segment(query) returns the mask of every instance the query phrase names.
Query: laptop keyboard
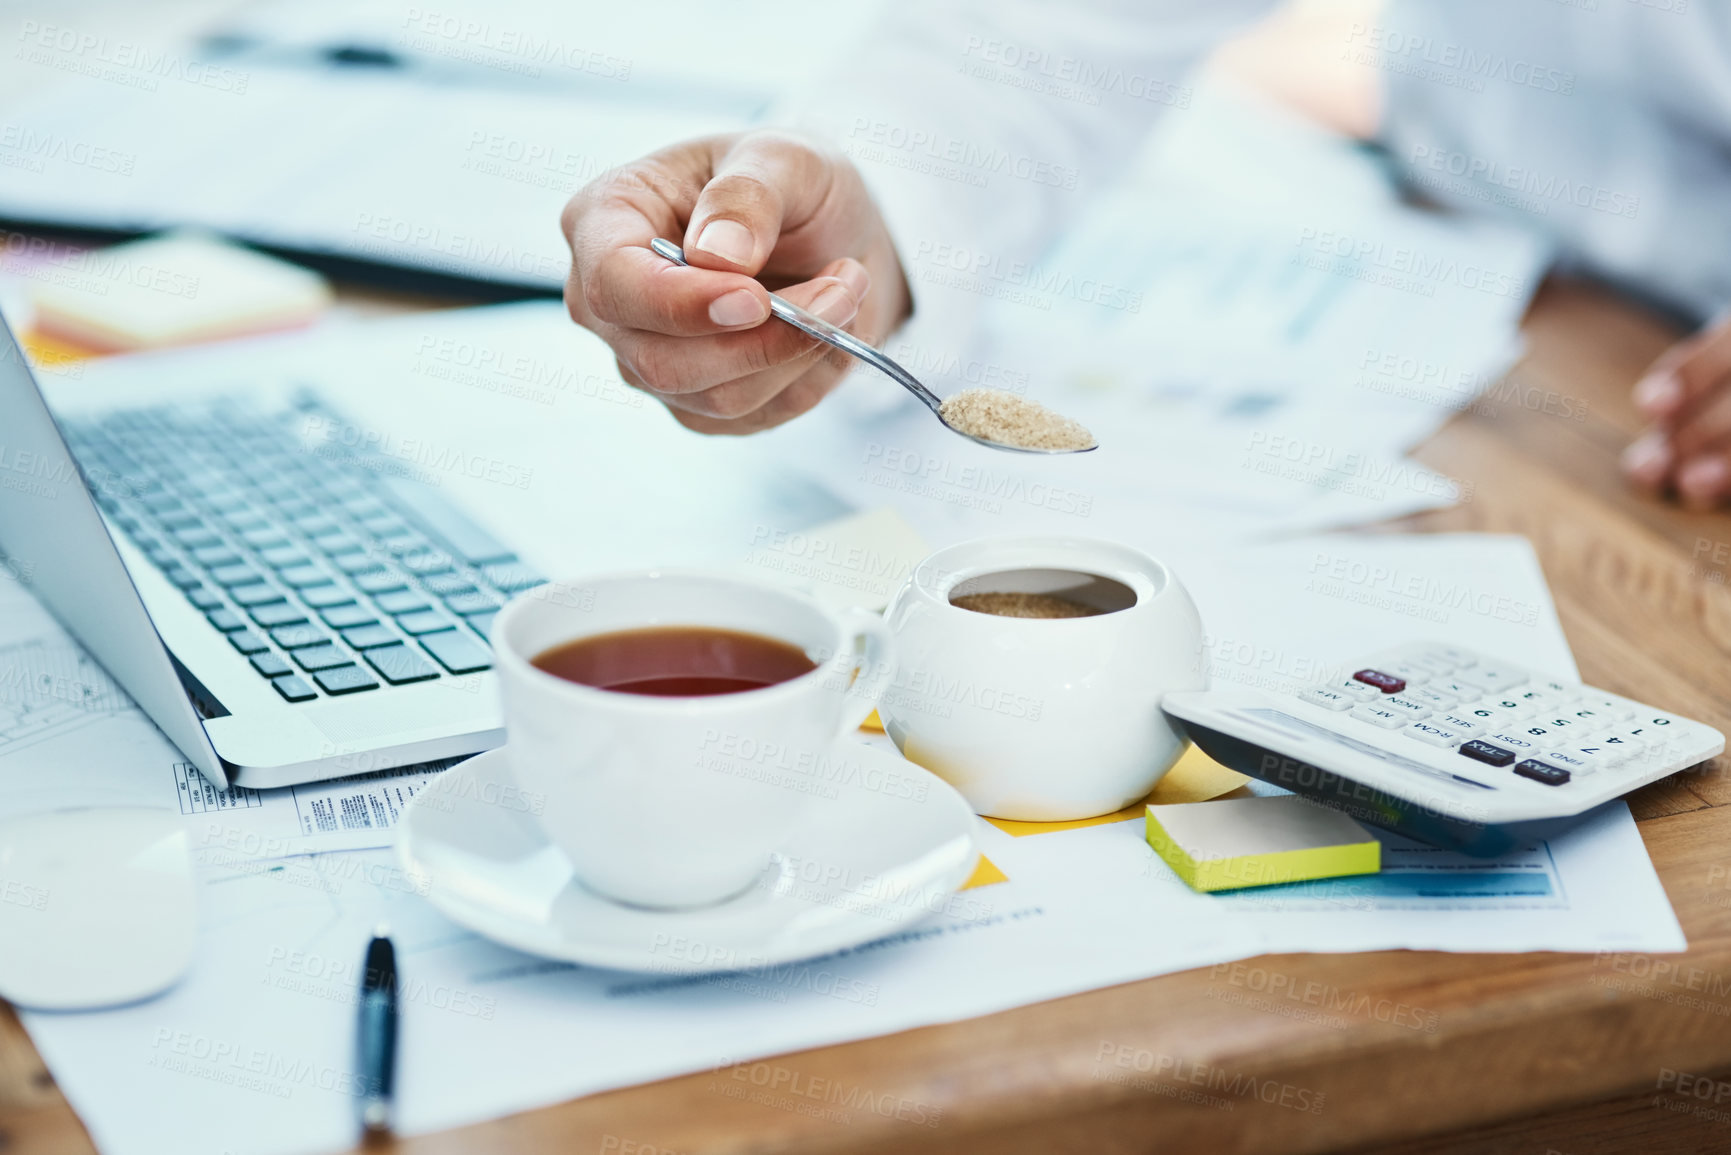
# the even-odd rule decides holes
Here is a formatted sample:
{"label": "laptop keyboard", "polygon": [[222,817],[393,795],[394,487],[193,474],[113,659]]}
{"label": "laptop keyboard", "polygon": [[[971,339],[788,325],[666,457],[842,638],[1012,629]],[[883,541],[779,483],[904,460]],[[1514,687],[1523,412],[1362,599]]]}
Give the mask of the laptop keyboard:
{"label": "laptop keyboard", "polygon": [[545,581],[430,486],[398,475],[403,463],[318,440],[308,431],[354,429],[309,392],[281,413],[265,413],[234,398],[208,404],[118,411],[96,419],[63,423],[68,440],[101,509],[288,702],[307,702],[485,671],[492,666],[486,636],[496,612],[511,596]]}

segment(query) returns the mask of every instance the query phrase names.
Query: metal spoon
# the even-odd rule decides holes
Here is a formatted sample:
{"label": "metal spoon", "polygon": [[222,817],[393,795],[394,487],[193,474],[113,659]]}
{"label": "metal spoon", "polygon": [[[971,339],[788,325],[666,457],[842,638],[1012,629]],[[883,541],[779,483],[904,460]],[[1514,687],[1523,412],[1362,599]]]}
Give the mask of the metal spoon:
{"label": "metal spoon", "polygon": [[[1002,451],[1049,455],[1087,452],[1097,448],[1097,444],[1074,450],[1027,448],[994,441],[972,435],[950,424],[941,413],[942,401],[901,365],[866,342],[771,292],[769,298],[771,314],[808,335],[866,362],[905,388],[930,409],[940,422],[953,432],[978,444]],[[689,267],[681,247],[673,242],[659,237],[651,240],[650,248],[663,258],[681,266]]]}

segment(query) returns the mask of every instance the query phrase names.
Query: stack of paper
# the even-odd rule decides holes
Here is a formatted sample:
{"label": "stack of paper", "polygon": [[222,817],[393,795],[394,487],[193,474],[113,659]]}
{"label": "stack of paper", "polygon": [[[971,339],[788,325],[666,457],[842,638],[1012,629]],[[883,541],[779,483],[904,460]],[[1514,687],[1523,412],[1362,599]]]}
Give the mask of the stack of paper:
{"label": "stack of paper", "polygon": [[[1677,950],[1685,944],[1626,807],[1616,803],[1570,834],[1494,860],[1471,860],[1383,835],[1381,874],[1218,897],[1191,892],[1146,845],[1139,811],[1092,823],[979,825],[980,846],[1005,879],[968,890],[928,921],[879,943],[819,960],[749,972],[692,977],[614,973],[529,957],[480,939],[439,917],[382,849],[283,857],[268,841],[299,791],[209,793],[185,813],[200,867],[201,935],[193,970],[177,989],[135,1006],[88,1014],[23,1014],[30,1035],[98,1145],[111,1155],[322,1152],[353,1144],[353,1002],[363,946],[373,926],[388,920],[398,946],[404,1016],[399,1125],[414,1135],[629,1084],[705,1070],[720,1097],[798,1063],[766,1057],[961,1018],[1180,969],[1210,966],[1209,998],[1270,1007],[1266,974],[1233,961],[1267,952],[1404,948],[1460,950]],[[1567,676],[1574,669],[1530,550],[1520,539],[1460,536],[1434,539],[1332,538],[1177,559],[1207,621],[1214,679],[1265,685],[1312,678],[1376,645],[1439,635]],[[101,698],[56,735],[0,746],[0,807],[41,806],[46,778],[67,773],[52,801],[71,805],[80,773],[89,796],[107,801],[127,778],[139,803],[173,807],[176,754],[123,703]],[[1336,558],[1351,572],[1423,572],[1448,585],[1475,583],[1536,611],[1529,622],[1442,606],[1435,621],[1338,595],[1313,577]],[[843,1120],[870,1111],[904,1120],[911,1141],[942,1118],[942,1103],[896,1102],[885,1112],[871,1087],[835,1086],[810,1105]],[[12,590],[0,611],[13,645],[70,646]],[[1353,991],[1326,991],[1326,1006],[1294,1008],[1346,1026],[1384,1013]],[[128,743],[72,744],[103,726],[127,725],[115,713],[132,716]],[[1434,1031],[1433,1010],[1403,1003],[1394,1026]],[[370,843],[389,839],[392,811],[380,804]],[[0,686],[32,686],[33,677],[14,675],[0,651]],[[375,790],[375,782],[323,788]]]}

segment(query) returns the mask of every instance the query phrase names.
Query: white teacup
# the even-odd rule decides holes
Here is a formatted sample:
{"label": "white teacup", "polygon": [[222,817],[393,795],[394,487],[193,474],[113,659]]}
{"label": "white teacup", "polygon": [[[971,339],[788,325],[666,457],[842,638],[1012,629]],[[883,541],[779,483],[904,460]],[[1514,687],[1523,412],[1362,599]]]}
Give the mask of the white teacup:
{"label": "white teacup", "polygon": [[[1113,812],[1143,797],[1178,759],[1187,742],[1159,708],[1165,693],[1207,686],[1200,618],[1187,592],[1169,568],[1144,553],[1115,543],[1079,538],[980,539],[940,550],[919,564],[885,611],[896,645],[897,673],[879,708],[887,731],[906,757],[946,779],[984,816],[1035,821],[1080,819]],[[951,597],[980,592],[1052,594],[1108,611],[1095,616],[1045,620],[998,616],[957,607]]]}
{"label": "white teacup", "polygon": [[[550,584],[521,595],[504,608],[491,629],[503,697],[512,770],[523,790],[542,795],[541,823],[583,884],[606,897],[651,908],[694,907],[722,901],[752,886],[812,795],[805,780],[837,739],[858,729],[892,675],[887,631],[879,617],[859,610],[834,615],[803,594],[750,579],[688,571],[653,571]],[[741,692],[692,697],[657,697],[591,687],[556,677],[531,662],[547,649],[587,636],[639,628],[673,626],[711,627],[763,635],[802,648],[818,667],[789,681]]]}

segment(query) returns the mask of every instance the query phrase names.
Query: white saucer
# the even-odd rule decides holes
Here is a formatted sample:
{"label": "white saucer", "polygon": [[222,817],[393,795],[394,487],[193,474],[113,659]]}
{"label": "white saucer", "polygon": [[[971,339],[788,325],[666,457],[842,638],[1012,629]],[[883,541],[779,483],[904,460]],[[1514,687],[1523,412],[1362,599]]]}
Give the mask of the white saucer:
{"label": "white saucer", "polygon": [[942,909],[972,873],[980,856],[973,836],[978,819],[950,785],[894,754],[847,739],[833,748],[840,764],[859,769],[832,776],[800,821],[767,864],[759,884],[716,907],[670,912],[630,907],[598,896],[576,882],[566,858],[549,843],[512,776],[507,749],[493,750],[454,766],[413,798],[398,828],[395,844],[401,865],[434,906],[453,921],[490,939],[535,955],[600,967],[679,974],[717,972],[794,962],[873,941]]}

